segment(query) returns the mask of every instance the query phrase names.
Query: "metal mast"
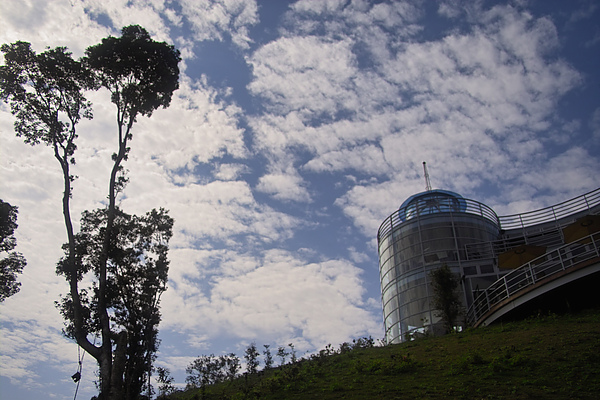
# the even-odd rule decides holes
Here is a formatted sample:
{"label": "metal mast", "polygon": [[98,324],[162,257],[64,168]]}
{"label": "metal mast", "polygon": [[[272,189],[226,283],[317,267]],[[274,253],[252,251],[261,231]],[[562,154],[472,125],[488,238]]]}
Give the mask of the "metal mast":
{"label": "metal mast", "polygon": [[431,191],[432,189],[429,176],[427,169],[426,162],[423,162],[423,166],[425,179],[426,183],[426,191]]}

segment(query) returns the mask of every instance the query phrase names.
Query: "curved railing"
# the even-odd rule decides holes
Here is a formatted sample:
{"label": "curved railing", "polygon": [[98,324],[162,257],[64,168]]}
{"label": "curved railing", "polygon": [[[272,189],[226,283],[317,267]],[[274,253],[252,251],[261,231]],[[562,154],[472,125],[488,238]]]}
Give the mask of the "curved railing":
{"label": "curved railing", "polygon": [[600,256],[600,231],[551,251],[521,266],[505,275],[485,289],[478,293],[473,303],[467,311],[467,321],[470,326],[475,325],[479,319],[483,317],[496,306],[507,299],[551,276],[562,272],[580,263]]}
{"label": "curved railing", "polygon": [[600,188],[597,189],[572,199],[549,207],[525,213],[502,216],[499,217],[500,225],[502,229],[507,230],[519,228],[523,228],[531,226],[559,220],[582,211],[588,210],[596,206],[600,205]]}
{"label": "curved railing", "polygon": [[[426,211],[423,211],[410,205],[400,208],[385,219],[379,228],[377,238],[379,244],[381,239],[386,237],[391,233],[393,229],[404,223],[420,216],[450,213],[456,213],[477,215],[486,218],[499,227],[499,220],[497,215],[491,208],[484,204],[476,201],[462,198],[460,200],[461,204],[459,209],[453,211],[451,205],[446,204],[447,198],[441,198],[441,207],[439,212],[432,212],[430,208],[425,208]],[[405,218],[408,213],[410,215],[409,219]]]}
{"label": "curved railing", "polygon": [[[600,205],[600,187],[587,193],[561,203],[541,209],[520,214],[515,214],[503,216],[497,216],[493,209],[482,203],[472,200],[460,198],[461,202],[464,201],[466,208],[460,210],[460,212],[482,216],[496,224],[503,230],[508,230],[520,228],[524,228],[536,225],[559,220],[583,211],[589,210]],[[422,216],[417,209],[410,209],[410,205],[399,209],[386,218],[380,226],[378,232],[378,242],[383,238],[390,234],[393,229],[406,221],[405,217],[408,210],[412,218]],[[426,215],[433,214],[427,210]],[[452,211],[445,210],[447,213]]]}

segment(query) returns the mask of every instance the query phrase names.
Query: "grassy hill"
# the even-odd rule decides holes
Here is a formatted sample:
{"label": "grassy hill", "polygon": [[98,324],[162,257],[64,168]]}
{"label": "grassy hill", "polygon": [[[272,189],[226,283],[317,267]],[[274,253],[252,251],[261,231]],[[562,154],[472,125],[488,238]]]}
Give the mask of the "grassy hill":
{"label": "grassy hill", "polygon": [[340,354],[317,356],[233,381],[207,387],[204,394],[198,389],[172,394],[170,400],[215,399],[433,399],[600,399],[600,308],[571,315],[552,315],[496,325],[441,337],[429,337],[397,345],[356,349]]}

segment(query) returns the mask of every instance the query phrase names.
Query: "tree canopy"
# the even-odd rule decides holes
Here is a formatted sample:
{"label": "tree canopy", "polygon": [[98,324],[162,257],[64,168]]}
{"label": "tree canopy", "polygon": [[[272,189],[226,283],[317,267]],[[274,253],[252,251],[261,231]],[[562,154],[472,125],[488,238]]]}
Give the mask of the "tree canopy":
{"label": "tree canopy", "polygon": [[15,127],[16,135],[24,137],[25,142],[33,145],[43,142],[48,145],[62,147],[67,156],[72,156],[76,148],[74,142],[76,137],[75,127],[82,118],[92,119],[91,104],[84,96],[83,91],[95,87],[93,76],[79,61],[74,60],[65,47],[59,47],[37,54],[31,48],[30,43],[20,41],[10,44],[3,44],[0,48],[3,53],[6,65],[0,66],[0,98],[10,104],[12,113],[16,116]]}
{"label": "tree canopy", "polygon": [[20,283],[17,279],[17,275],[21,273],[26,264],[26,260],[20,252],[13,251],[17,244],[14,232],[18,228],[17,221],[18,208],[0,199],[0,252],[4,255],[0,260],[0,302],[2,302],[7,298],[19,292],[20,288]]}
{"label": "tree canopy", "polygon": [[101,85],[111,92],[111,100],[117,107],[123,120],[135,121],[137,115],[151,116],[152,112],[160,107],[166,108],[170,105],[172,94],[178,87],[180,53],[171,45],[153,40],[145,29],[138,25],[123,27],[121,38],[111,37],[102,39],[101,44],[88,47],[84,60],[91,70],[95,71]]}

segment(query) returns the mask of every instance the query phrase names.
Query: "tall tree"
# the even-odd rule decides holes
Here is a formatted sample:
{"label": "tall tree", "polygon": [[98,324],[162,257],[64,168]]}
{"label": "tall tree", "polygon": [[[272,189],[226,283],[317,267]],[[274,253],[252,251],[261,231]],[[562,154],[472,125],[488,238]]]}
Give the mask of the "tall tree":
{"label": "tall tree", "polygon": [[113,228],[116,215],[116,197],[126,181],[123,171],[122,162],[127,159],[130,150],[129,143],[133,136],[132,128],[138,116],[151,116],[153,112],[160,107],[167,108],[170,104],[172,93],[178,88],[180,52],[171,45],[153,40],[145,29],[137,25],[123,27],[121,38],[110,37],[102,39],[100,44],[89,47],[86,51],[85,64],[95,73],[100,85],[110,91],[112,103],[116,105],[116,117],[118,132],[118,151],[113,154],[113,165],[110,176],[108,192],[109,203],[107,213],[106,227],[98,265],[98,295],[97,302],[102,341],[101,354],[99,358],[100,368],[100,389],[103,394],[119,391],[118,386],[120,382],[115,382],[115,386],[111,386],[112,366],[112,347],[110,322],[107,299],[107,280],[108,262]]}
{"label": "tall tree", "polygon": [[[100,373],[100,399],[121,399],[124,395],[120,371],[124,367],[121,348],[126,347],[127,341],[121,331],[117,336],[111,327],[112,322],[108,312],[112,305],[112,284],[109,280],[111,252],[119,235],[115,230],[115,221],[117,217],[116,198],[126,182],[122,164],[128,155],[133,126],[139,116],[151,116],[156,108],[169,106],[173,92],[178,86],[180,55],[174,47],[163,42],[153,41],[148,33],[140,26],[123,27],[121,38],[107,37],[99,45],[89,47],[82,62],[73,60],[70,53],[61,47],[36,55],[28,42],[18,42],[0,47],[5,55],[6,66],[0,66],[0,97],[11,104],[11,110],[16,117],[15,130],[18,136],[24,136],[26,143],[36,144],[43,142],[54,149],[54,154],[61,165],[64,179],[63,211],[68,240],[65,258],[60,262],[59,269],[69,282],[70,288],[66,303],[70,333],[80,346],[98,361]],[[110,175],[108,189],[109,203],[101,231],[102,241],[95,254],[97,261],[86,266],[81,259],[81,240],[77,240],[71,219],[69,199],[72,195],[72,182],[75,178],[70,172],[70,165],[74,163],[76,125],[83,118],[91,118],[91,106],[83,94],[85,89],[97,89],[101,87],[107,88],[117,109],[118,150],[113,156],[113,165]],[[80,278],[90,271],[94,273],[98,285],[91,291],[79,287]],[[88,335],[98,330],[101,341],[99,345],[92,344]]]}
{"label": "tall tree", "polygon": [[20,252],[13,251],[17,244],[14,232],[18,226],[17,221],[18,208],[0,199],[0,253],[7,255],[0,259],[0,302],[2,302],[7,298],[19,292],[20,288],[20,283],[17,279],[17,275],[21,273],[26,264],[26,260]]}
{"label": "tall tree", "polygon": [[456,326],[463,307],[458,290],[460,281],[458,277],[453,273],[447,265],[444,265],[430,272],[431,283],[433,290],[433,308],[437,310],[436,315],[441,318],[446,333],[452,332]]}

